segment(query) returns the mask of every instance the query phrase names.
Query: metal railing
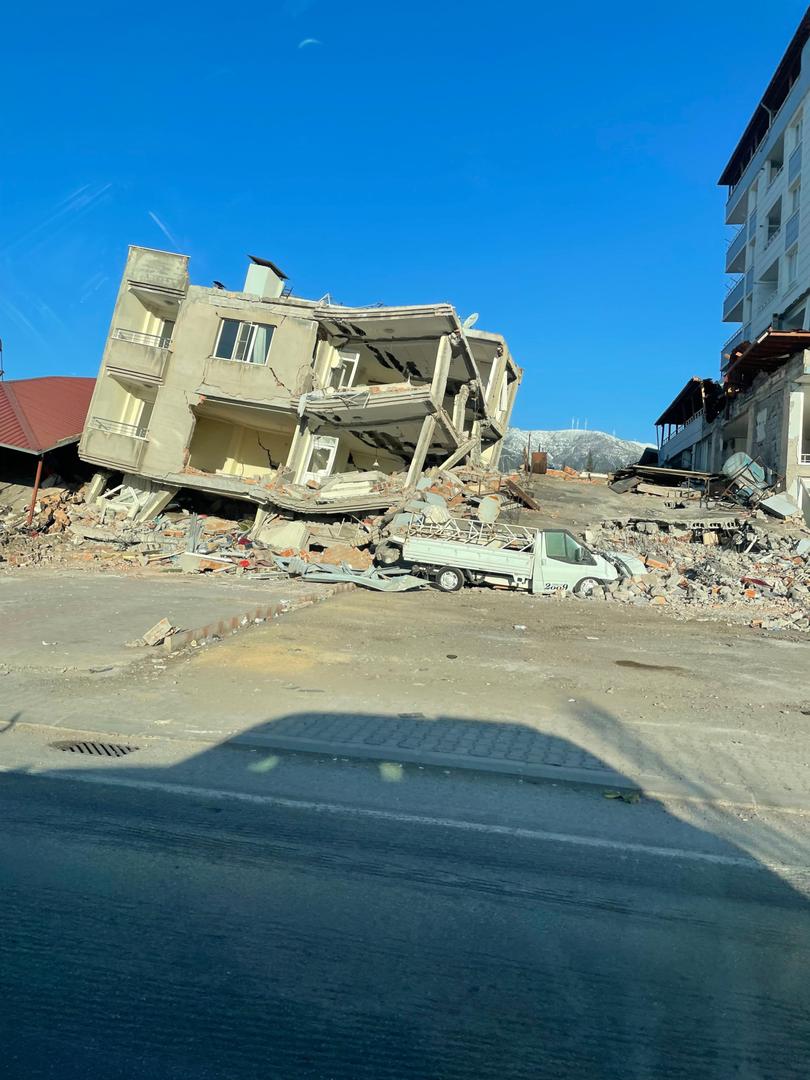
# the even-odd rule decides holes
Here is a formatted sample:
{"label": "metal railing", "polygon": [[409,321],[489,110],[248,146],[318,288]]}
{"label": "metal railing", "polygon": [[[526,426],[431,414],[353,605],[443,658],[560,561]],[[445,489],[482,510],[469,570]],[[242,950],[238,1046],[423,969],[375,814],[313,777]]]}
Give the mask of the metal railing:
{"label": "metal railing", "polygon": [[112,434],[118,434],[137,439],[146,439],[147,435],[147,427],[115,421],[97,417],[93,417],[90,425],[95,429],[103,431]]}
{"label": "metal railing", "polygon": [[746,227],[743,223],[739,228],[737,232],[728,245],[726,255],[726,267],[729,267],[744,249],[747,241],[747,232]]}
{"label": "metal railing", "polygon": [[744,340],[745,327],[741,327],[731,335],[721,347],[721,355],[731,352],[734,348]]}
{"label": "metal railing", "polygon": [[164,349],[169,347],[171,341],[170,337],[134,331],[118,327],[113,331],[113,338],[128,341],[147,346],[160,348]]}
{"label": "metal railing", "polygon": [[733,283],[726,296],[723,305],[723,313],[724,319],[728,317],[730,312],[743,301],[745,282],[745,277],[741,276],[737,282]]}
{"label": "metal railing", "polygon": [[770,177],[768,183],[768,188],[782,175],[784,167],[784,162],[782,162],[775,170],[770,173]]}
{"label": "metal railing", "polygon": [[802,145],[800,142],[790,155],[788,166],[788,183],[792,183],[799,175],[801,171],[802,157]]}
{"label": "metal railing", "polygon": [[781,233],[781,224],[777,227],[773,227],[769,225],[768,230],[767,238],[763,247],[763,254],[772,243]]}

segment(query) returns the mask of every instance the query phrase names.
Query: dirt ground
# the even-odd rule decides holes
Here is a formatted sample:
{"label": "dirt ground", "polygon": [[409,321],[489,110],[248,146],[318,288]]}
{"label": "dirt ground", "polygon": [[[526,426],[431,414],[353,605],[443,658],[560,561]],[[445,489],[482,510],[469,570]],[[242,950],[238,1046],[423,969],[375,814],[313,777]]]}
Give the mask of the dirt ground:
{"label": "dirt ground", "polygon": [[305,730],[333,732],[337,722],[374,720],[383,742],[396,727],[414,725],[414,748],[433,721],[456,722],[477,735],[486,729],[485,751],[500,724],[561,739],[628,775],[654,775],[688,785],[697,797],[719,783],[746,789],[764,803],[775,790],[810,797],[810,644],[710,621],[675,622],[660,611],[470,588],[454,595],[428,591],[415,594],[383,595],[356,590],[245,631],[221,642],[168,657],[151,655],[127,671],[98,675],[9,672],[2,680],[4,719],[83,730],[219,742],[255,731]]}

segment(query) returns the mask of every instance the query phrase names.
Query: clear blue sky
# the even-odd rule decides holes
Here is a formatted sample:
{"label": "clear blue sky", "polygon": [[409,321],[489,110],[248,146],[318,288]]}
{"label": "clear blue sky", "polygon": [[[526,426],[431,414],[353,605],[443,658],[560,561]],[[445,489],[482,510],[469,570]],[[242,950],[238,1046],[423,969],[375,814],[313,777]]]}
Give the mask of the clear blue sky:
{"label": "clear blue sky", "polygon": [[188,253],[193,282],[241,288],[248,251],[279,262],[303,297],[330,293],[344,303],[452,301],[462,315],[480,311],[479,327],[503,332],[526,375],[514,419],[520,426],[567,428],[572,417],[626,437],[652,437],[652,420],[691,374],[716,374],[720,346],[733,328],[718,321],[724,289],[724,197],[716,179],[805,9],[801,2],[758,3],[568,4],[444,2],[396,4],[285,0],[260,4],[60,5],[14,3],[3,18],[0,207],[0,324],[8,378],[57,373],[96,375],[127,246],[130,242]]}

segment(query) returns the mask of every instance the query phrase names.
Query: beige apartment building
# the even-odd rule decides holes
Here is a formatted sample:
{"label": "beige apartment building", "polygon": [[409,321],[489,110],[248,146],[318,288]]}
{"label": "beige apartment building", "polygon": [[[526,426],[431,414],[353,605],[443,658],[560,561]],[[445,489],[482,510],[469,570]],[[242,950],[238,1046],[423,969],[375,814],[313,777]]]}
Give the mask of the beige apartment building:
{"label": "beige apartment building", "polygon": [[140,517],[158,512],[181,487],[247,500],[260,506],[319,514],[369,510],[390,506],[392,489],[413,486],[425,468],[467,461],[496,465],[522,374],[501,335],[464,327],[452,305],[352,308],[293,296],[281,271],[269,261],[251,257],[243,291],[189,284],[187,256],[133,246],[129,251],[80,448],[81,457],[107,471],[116,471],[145,495]]}

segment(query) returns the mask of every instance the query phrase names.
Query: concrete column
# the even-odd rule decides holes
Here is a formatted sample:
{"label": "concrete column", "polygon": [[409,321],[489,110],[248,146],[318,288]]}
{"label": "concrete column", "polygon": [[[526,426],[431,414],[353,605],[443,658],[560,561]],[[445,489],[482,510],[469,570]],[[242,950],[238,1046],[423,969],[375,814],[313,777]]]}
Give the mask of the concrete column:
{"label": "concrete column", "polygon": [[747,417],[746,444],[745,451],[749,456],[753,456],[752,451],[754,446],[756,427],[755,403],[752,401]]}
{"label": "concrete column", "polygon": [[109,481],[111,474],[105,471],[98,471],[93,476],[88,486],[85,498],[86,505],[93,505],[106,487]]}
{"label": "concrete column", "polygon": [[167,488],[163,488],[155,487],[146,502],[137,514],[135,520],[138,522],[145,522],[157,517],[176,495],[179,489],[175,487]]}
{"label": "concrete column", "polygon": [[423,469],[425,460],[432,440],[436,425],[435,416],[431,415],[424,419],[414,452],[411,460],[406,479],[406,488],[415,485],[418,478]]}
{"label": "concrete column", "polygon": [[439,341],[434,367],[434,371],[431,386],[431,397],[436,407],[442,407],[446,391],[447,379],[452,358],[452,349],[449,335],[443,335]]}
{"label": "concrete column", "polygon": [[285,464],[286,468],[292,470],[294,474],[297,474],[302,454],[302,444],[306,443],[307,450],[309,445],[307,438],[307,422],[302,416],[298,421],[290,446]]}
{"label": "concrete column", "polygon": [[785,485],[786,491],[795,497],[800,496],[798,480],[799,478],[801,461],[805,398],[804,389],[800,384],[792,383],[789,387],[785,412],[786,422],[783,443]]}
{"label": "concrete column", "polygon": [[460,438],[463,438],[465,431],[464,424],[466,403],[469,397],[470,390],[468,385],[464,384],[455,397],[452,418],[452,422]]}

